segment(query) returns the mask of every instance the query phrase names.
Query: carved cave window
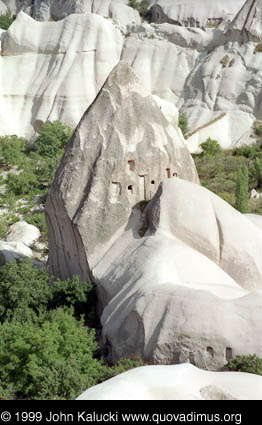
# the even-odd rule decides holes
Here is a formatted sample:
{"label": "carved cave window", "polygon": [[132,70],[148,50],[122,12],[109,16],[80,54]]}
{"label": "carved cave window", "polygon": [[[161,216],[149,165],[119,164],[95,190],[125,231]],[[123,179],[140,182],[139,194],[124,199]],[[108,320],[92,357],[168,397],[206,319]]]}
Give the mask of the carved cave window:
{"label": "carved cave window", "polygon": [[131,171],[135,171],[135,161],[134,160],[129,160],[128,162],[130,172]]}

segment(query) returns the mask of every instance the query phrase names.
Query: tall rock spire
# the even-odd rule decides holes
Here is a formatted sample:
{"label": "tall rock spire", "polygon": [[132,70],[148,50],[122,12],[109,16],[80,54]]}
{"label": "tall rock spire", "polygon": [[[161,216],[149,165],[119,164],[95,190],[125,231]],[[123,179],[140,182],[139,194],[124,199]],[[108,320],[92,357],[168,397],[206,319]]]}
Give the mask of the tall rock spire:
{"label": "tall rock spire", "polygon": [[75,273],[86,279],[88,275],[87,260],[92,268],[99,260],[119,230],[128,225],[133,206],[149,201],[155,193],[161,181],[174,176],[194,182],[198,182],[197,172],[192,158],[187,148],[174,127],[168,123],[151,94],[146,91],[128,64],[121,61],[113,70],[93,104],[88,109],[81,120],[75,132],[59,167],[46,206],[46,212],[49,231],[50,256],[49,261],[51,271],[54,275],[66,278]]}
{"label": "tall rock spire", "polygon": [[262,0],[247,0],[234,19],[231,24],[228,30],[228,33],[240,33],[242,37],[242,42],[253,41],[257,42],[262,40]]}

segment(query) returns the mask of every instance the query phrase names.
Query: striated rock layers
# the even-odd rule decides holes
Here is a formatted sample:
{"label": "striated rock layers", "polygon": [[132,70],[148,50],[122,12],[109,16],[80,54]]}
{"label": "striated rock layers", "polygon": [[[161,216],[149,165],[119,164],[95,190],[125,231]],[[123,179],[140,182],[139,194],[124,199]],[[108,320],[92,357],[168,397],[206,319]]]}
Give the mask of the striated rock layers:
{"label": "striated rock layers", "polygon": [[57,172],[46,206],[50,251],[49,264],[51,273],[64,279],[77,273],[83,280],[92,276],[97,286],[102,327],[102,338],[112,362],[139,351],[148,361],[167,364],[189,362],[206,369],[219,369],[235,355],[255,353],[262,356],[261,322],[262,318],[262,261],[259,254],[262,249],[262,233],[249,217],[241,214],[215,195],[198,185],[198,178],[194,165],[181,137],[170,123],[165,119],[156,102],[140,84],[134,73],[126,63],[121,62],[110,75],[95,101],[82,118],[69,144]]}
{"label": "striated rock layers", "polygon": [[[191,151],[196,152],[201,144],[210,136],[218,141],[224,149],[255,141],[251,136],[250,129],[254,121],[261,118],[262,68],[262,58],[260,40],[261,12],[261,1],[250,2],[248,0],[231,25],[220,26],[219,29],[204,31],[199,28],[187,28],[166,23],[160,24],[138,24],[135,20],[130,26],[116,24],[115,19],[107,19],[94,13],[73,14],[58,22],[37,22],[21,11],[8,31],[1,34],[0,101],[0,135],[15,134],[21,136],[32,137],[42,122],[58,120],[75,127],[86,109],[92,103],[112,69],[121,59],[129,63],[143,84],[150,92],[184,110],[189,118],[189,127],[194,136],[187,141]],[[101,12],[102,16],[107,16],[109,2],[97,0],[87,12]],[[118,3],[114,3],[120,14]],[[127,9],[134,10],[123,4]]]}
{"label": "striated rock layers", "polygon": [[181,137],[176,130],[165,118],[154,99],[141,85],[128,64],[122,62],[113,70],[92,106],[86,111],[73,136],[56,174],[55,180],[46,207],[50,249],[51,254],[49,259],[50,269],[53,274],[65,278],[76,272],[83,278],[89,277],[87,263],[93,268],[121,229],[131,226],[128,222],[132,209],[136,205],[143,207],[145,203],[153,197],[160,182],[174,175],[198,183],[198,178],[194,163]]}
{"label": "striated rock layers", "polygon": [[0,123],[1,135],[16,134],[20,136],[30,137],[38,130],[42,122],[59,119],[72,127],[76,126],[87,107],[94,99],[104,83],[107,77],[120,58],[123,42],[123,38],[119,30],[108,21],[100,16],[93,14],[72,15],[60,22],[37,22],[21,11],[15,22],[5,34],[2,44],[2,56],[0,56],[0,108],[1,112]]}

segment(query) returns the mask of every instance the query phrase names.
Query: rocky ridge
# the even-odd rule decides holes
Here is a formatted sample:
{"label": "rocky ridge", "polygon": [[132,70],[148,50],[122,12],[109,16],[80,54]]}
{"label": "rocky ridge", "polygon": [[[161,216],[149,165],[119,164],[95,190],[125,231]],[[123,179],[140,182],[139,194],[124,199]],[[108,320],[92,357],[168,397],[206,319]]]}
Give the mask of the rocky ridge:
{"label": "rocky ridge", "polygon": [[[2,33],[1,77],[0,103],[3,118],[0,123],[0,133],[32,137],[41,123],[47,120],[53,121],[59,119],[75,127],[86,109],[91,104],[110,72],[120,59],[129,63],[144,85],[151,93],[185,111],[189,118],[190,131],[195,136],[187,142],[191,152],[197,151],[200,144],[206,140],[207,133],[218,134],[217,138],[222,147],[227,148],[253,142],[250,130],[254,120],[260,119],[261,65],[262,58],[259,47],[259,37],[253,34],[259,34],[259,18],[260,3],[247,1],[232,23],[213,30],[204,31],[199,28],[186,28],[169,23],[157,24],[139,23],[135,20],[132,24],[124,25],[93,13],[73,14],[58,22],[36,22],[22,11],[8,31]],[[96,7],[107,7],[109,3],[96,2]],[[249,17],[249,24],[243,29],[244,16]],[[12,109],[13,118],[11,123],[9,117]],[[240,33],[245,35],[244,40]]]}

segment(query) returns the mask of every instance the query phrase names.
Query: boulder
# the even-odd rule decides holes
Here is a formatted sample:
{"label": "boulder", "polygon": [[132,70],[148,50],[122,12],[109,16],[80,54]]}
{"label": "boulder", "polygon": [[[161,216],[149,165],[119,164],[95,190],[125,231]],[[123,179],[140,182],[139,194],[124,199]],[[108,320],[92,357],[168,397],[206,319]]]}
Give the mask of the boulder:
{"label": "boulder", "polygon": [[40,236],[40,232],[38,228],[35,226],[28,223],[24,221],[20,221],[10,226],[8,232],[6,236],[6,241],[9,242],[18,242],[22,243],[27,246],[30,247],[38,240]]}
{"label": "boulder", "polygon": [[[133,369],[123,373],[100,384],[90,388],[82,393],[76,400],[238,400],[262,400],[262,376],[239,372],[209,372],[201,370],[189,364],[180,364],[182,365],[162,366],[146,366]],[[241,420],[240,416],[234,419]]]}
{"label": "boulder", "polygon": [[4,264],[12,262],[14,260],[23,260],[26,258],[32,258],[33,256],[32,250],[22,242],[8,242],[0,241],[0,266],[3,266]]}
{"label": "boulder", "polygon": [[[182,139],[172,125],[167,121],[150,93],[145,90],[128,64],[122,61],[111,73],[95,101],[82,118],[73,136],[56,174],[54,182],[46,204],[46,215],[48,227],[50,252],[49,265],[52,274],[65,278],[76,272],[87,279],[87,260],[91,268],[99,261],[120,230],[127,227],[133,206],[138,205],[142,208],[154,195],[160,181],[175,175],[194,182],[199,182],[194,163]],[[81,258],[85,259],[81,264]]]}

